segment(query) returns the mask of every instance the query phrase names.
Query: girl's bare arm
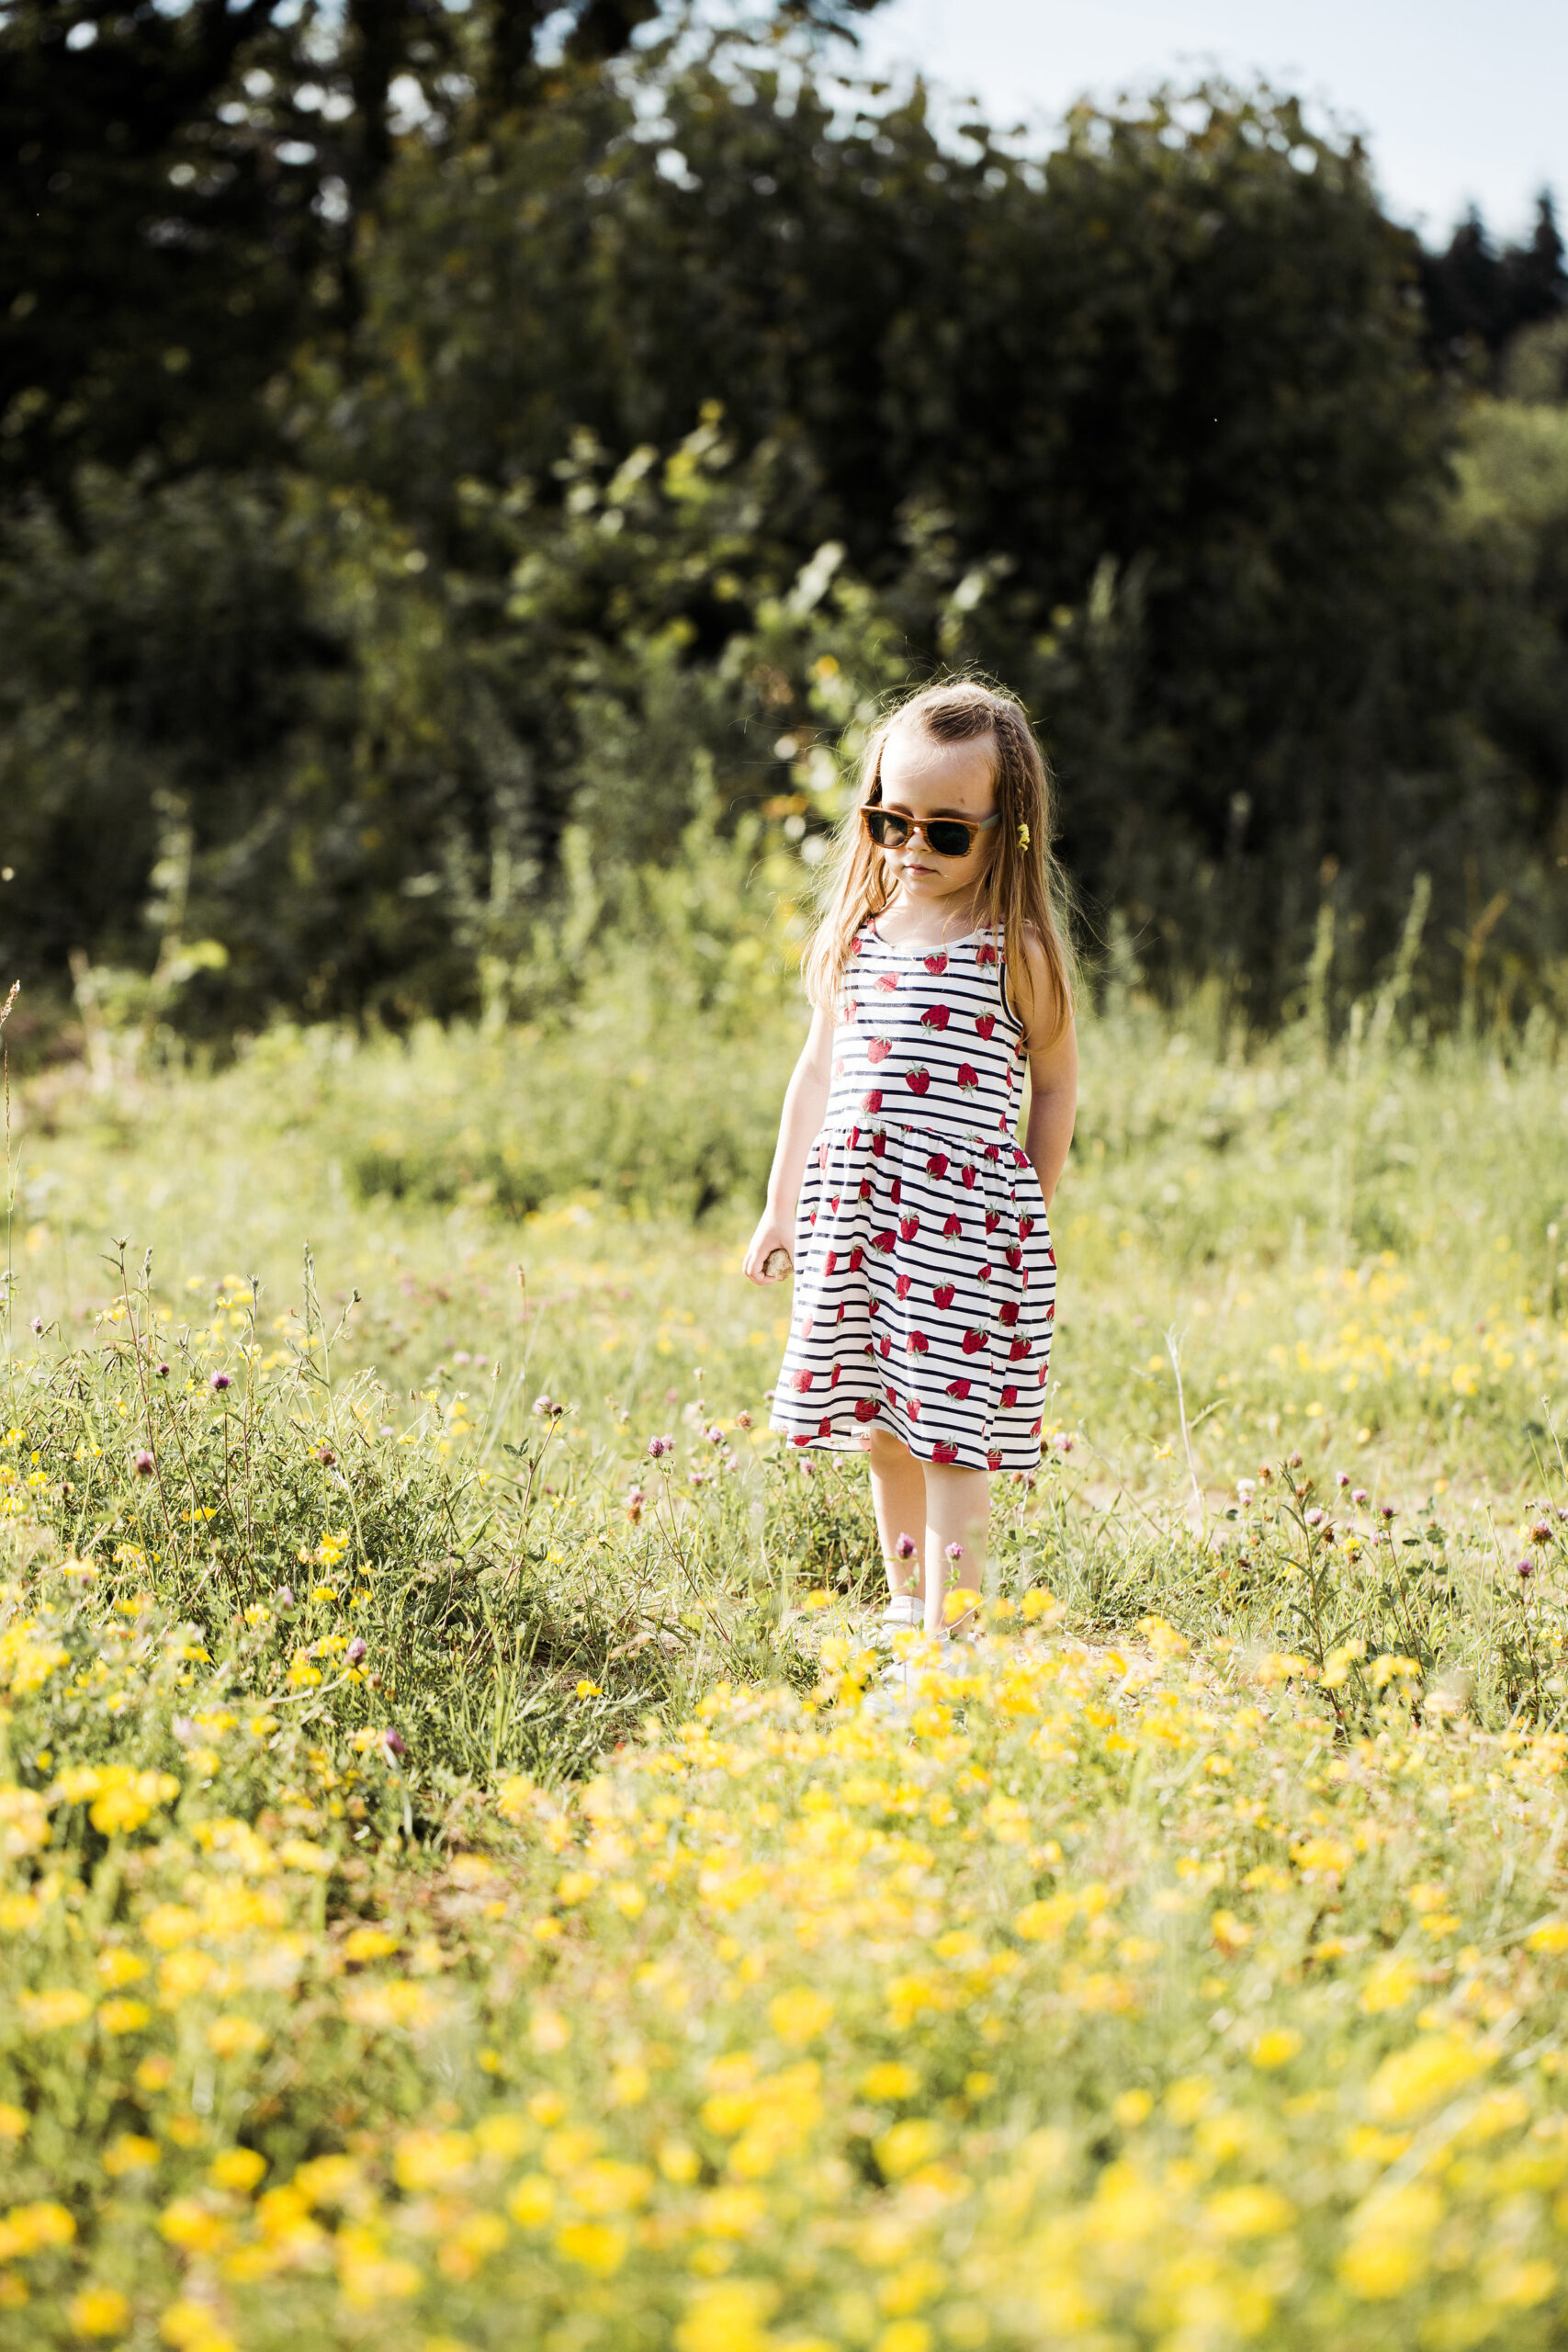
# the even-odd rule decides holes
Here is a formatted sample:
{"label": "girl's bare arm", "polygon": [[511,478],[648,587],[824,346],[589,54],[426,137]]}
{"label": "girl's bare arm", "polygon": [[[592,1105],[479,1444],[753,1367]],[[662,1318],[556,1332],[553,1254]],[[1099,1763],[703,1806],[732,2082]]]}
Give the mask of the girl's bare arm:
{"label": "girl's bare arm", "polygon": [[1067,1159],[1075,1125],[1077,1081],[1077,1054],[1075,1025],[1071,1018],[1055,1039],[1050,1037],[1056,1001],[1043,951],[1033,945],[1028,956],[1023,1006],[1031,1091],[1024,1147],[1037,1175],[1048,1208]]}
{"label": "girl's bare arm", "polygon": [[814,1013],[810,1031],[786,1091],[764,1211],[746,1252],[742,1269],[750,1281],[764,1282],[762,1267],[775,1248],[794,1255],[795,1211],[809,1150],[819,1131],[830,1090],[832,1023],[829,1014],[819,1007]]}

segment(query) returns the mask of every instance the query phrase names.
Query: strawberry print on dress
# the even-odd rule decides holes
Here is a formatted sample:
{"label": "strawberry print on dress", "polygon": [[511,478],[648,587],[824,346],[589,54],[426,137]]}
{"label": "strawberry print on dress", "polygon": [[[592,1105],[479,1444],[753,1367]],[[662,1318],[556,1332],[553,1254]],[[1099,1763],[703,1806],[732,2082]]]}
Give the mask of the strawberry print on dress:
{"label": "strawberry print on dress", "polygon": [[772,1419],[797,1448],[863,1448],[874,1425],[890,1430],[918,1459],[997,1471],[1037,1466],[1055,1311],[1055,1261],[1043,1196],[1033,1168],[1015,1141],[1025,1061],[1023,1032],[1005,1001],[1002,943],[981,931],[937,950],[897,948],[868,922],[854,940],[834,1027],[832,1080],[824,1125],[810,1152],[797,1211],[794,1316]]}

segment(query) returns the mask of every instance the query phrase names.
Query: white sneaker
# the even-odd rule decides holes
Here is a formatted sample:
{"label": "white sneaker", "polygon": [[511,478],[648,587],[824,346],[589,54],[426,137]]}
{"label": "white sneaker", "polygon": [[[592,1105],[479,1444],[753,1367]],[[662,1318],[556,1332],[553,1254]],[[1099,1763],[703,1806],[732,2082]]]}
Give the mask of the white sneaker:
{"label": "white sneaker", "polygon": [[952,1670],[952,1636],[942,1634],[917,1647],[909,1657],[897,1657],[877,1674],[874,1695],[887,1701],[910,1701],[917,1695],[920,1678],[934,1668]]}
{"label": "white sneaker", "polygon": [[923,1620],[921,1600],[910,1592],[890,1594],[873,1633],[889,1641],[896,1633],[920,1629]]}

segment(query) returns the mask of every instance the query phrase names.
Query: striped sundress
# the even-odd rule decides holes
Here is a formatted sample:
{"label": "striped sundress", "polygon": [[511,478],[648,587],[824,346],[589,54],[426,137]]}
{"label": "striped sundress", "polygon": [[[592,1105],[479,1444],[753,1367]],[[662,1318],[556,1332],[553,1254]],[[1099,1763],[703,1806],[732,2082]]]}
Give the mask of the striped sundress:
{"label": "striped sundress", "polygon": [[836,1018],[831,1089],[823,1126],[809,1154],[797,1210],[794,1314],[771,1420],[797,1448],[854,1449],[878,1426],[897,1435],[916,1458],[994,1471],[1037,1466],[1054,1318],[1056,1263],[1038,1178],[1015,1138],[1026,1052],[1021,1027],[1006,1002],[1001,938],[979,930],[938,949],[896,947],[868,922],[854,940]]}

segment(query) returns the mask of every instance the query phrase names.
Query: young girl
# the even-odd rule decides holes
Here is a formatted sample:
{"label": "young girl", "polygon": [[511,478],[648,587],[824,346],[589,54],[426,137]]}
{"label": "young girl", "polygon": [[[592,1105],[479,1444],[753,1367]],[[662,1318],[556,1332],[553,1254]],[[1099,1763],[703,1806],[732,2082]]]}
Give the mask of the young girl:
{"label": "young girl", "polygon": [[[1054,1313],[1055,1263],[1046,1214],[1073,1136],[1077,1072],[1070,952],[1051,841],[1050,780],[1020,703],[976,684],[954,681],[914,695],[870,738],[858,804],[841,832],[830,900],[806,962],[813,1024],[786,1094],[765,1210],[743,1261],[750,1280],[766,1282],[775,1251],[795,1258],[795,1311],[772,1420],[798,1448],[866,1449],[890,1598],[883,1625],[942,1634],[946,1580],[978,1589],[984,1566],[990,1473],[1037,1466]],[[1015,1146],[1024,1067],[1031,1081],[1025,1150]]]}

